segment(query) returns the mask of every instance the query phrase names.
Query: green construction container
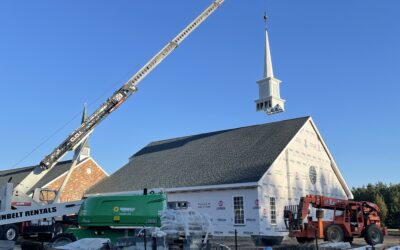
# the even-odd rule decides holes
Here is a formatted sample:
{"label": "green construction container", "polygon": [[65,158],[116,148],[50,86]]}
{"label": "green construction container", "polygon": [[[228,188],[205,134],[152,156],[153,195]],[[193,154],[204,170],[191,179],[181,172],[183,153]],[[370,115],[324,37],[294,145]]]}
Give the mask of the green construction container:
{"label": "green construction container", "polygon": [[78,222],[81,227],[157,227],[161,226],[160,215],[162,211],[166,209],[167,205],[167,199],[166,194],[149,194],[147,195],[122,195],[100,196],[95,196],[87,198],[82,205],[78,214]]}

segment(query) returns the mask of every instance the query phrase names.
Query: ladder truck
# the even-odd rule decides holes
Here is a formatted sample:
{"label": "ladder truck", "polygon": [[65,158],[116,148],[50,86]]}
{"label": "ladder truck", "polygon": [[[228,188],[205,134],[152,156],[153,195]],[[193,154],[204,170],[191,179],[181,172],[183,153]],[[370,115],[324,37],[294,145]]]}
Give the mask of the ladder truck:
{"label": "ladder truck", "polygon": [[[56,164],[69,152],[76,149],[85,143],[94,128],[113,112],[133,94],[137,91],[138,84],[169,55],[179,46],[182,41],[186,38],[222,4],[225,0],[216,0],[209,6],[175,37],[170,41],[120,88],[116,91],[76,129],[58,146],[48,155],[43,159],[37,167],[29,174],[14,188],[12,183],[8,183],[0,189],[0,238],[8,240],[16,240],[19,233],[24,230],[24,225],[29,225],[30,221],[35,220],[48,220],[53,228],[55,224],[54,219],[65,215],[76,214],[81,206],[82,201],[69,202],[63,203],[54,202],[49,204],[44,204],[38,197],[41,190],[31,190],[52,168],[57,167]],[[77,156],[75,157],[69,173],[76,163]],[[57,196],[62,193],[58,192]]]}

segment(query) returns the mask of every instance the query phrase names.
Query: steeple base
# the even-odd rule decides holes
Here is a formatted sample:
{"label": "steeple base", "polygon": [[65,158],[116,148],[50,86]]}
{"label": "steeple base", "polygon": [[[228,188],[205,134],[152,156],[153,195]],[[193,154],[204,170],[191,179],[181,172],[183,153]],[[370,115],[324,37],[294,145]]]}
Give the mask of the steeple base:
{"label": "steeple base", "polygon": [[256,100],[256,111],[264,111],[269,115],[279,113],[284,111],[285,109],[285,105],[284,107],[285,101],[285,100],[278,98],[274,98],[276,97],[269,96],[269,97],[261,99]]}

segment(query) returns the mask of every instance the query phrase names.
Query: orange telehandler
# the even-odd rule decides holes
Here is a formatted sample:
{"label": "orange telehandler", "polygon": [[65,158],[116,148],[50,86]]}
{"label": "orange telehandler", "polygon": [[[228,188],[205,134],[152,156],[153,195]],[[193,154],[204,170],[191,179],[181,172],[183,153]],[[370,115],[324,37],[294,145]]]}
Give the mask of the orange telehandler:
{"label": "orange telehandler", "polygon": [[[368,244],[373,245],[382,243],[384,237],[387,233],[387,229],[381,224],[379,213],[379,207],[373,203],[365,201],[355,201],[339,199],[316,195],[308,195],[301,198],[298,205],[285,206],[284,214],[285,224],[289,232],[289,237],[296,237],[299,243],[306,243],[311,242],[317,238],[328,241],[337,242],[346,241],[351,243],[354,237],[363,237]],[[333,210],[333,218],[329,220],[323,219],[325,210]],[[310,214],[312,208],[316,209],[315,218]]]}

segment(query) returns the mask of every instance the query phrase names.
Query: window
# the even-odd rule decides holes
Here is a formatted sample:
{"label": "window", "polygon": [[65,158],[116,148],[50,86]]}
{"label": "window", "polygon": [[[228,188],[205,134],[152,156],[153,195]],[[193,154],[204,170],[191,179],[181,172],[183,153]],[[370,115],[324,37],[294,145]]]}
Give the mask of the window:
{"label": "window", "polygon": [[275,199],[274,197],[270,197],[270,215],[271,225],[275,225],[277,224],[276,217],[276,204]]}
{"label": "window", "polygon": [[238,197],[233,197],[234,207],[234,224],[239,225],[244,224],[244,203],[243,196],[236,196]]}

